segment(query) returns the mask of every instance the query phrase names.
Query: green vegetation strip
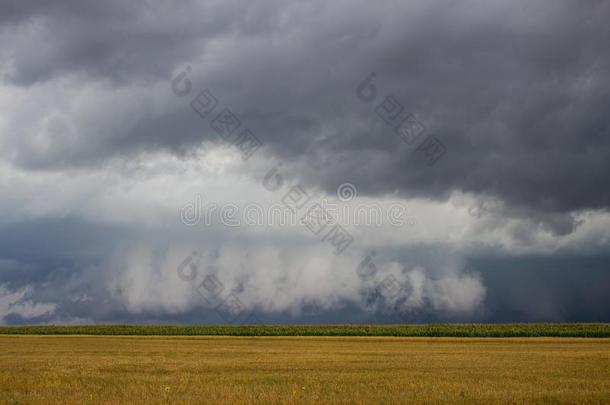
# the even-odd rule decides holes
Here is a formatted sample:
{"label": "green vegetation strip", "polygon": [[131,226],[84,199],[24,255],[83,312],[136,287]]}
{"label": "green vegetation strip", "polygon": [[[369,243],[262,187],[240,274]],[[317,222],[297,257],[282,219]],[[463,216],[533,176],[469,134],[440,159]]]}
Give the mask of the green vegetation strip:
{"label": "green vegetation strip", "polygon": [[437,324],[428,325],[255,325],[241,325],[237,326],[221,325],[95,325],[69,326],[0,326],[0,334],[55,335],[146,335],[169,336],[330,336],[385,336],[408,337],[591,337],[610,337],[610,324]]}

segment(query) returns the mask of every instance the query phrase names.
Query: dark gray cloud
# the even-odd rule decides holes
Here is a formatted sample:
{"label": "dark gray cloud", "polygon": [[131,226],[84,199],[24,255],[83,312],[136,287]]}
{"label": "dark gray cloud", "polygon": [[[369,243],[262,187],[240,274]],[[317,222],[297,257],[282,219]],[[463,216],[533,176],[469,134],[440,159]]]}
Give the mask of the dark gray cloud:
{"label": "dark gray cloud", "polygon": [[[301,177],[331,190],[347,178],[358,184],[362,193],[380,194],[397,191],[406,195],[445,198],[453,189],[498,197],[514,205],[544,212],[607,208],[610,203],[608,189],[610,124],[607,115],[610,96],[607,79],[610,70],[608,4],[602,1],[582,2],[564,0],[533,5],[525,2],[495,3],[394,2],[336,4],[268,2],[258,5],[241,2],[149,2],[134,7],[111,1],[91,8],[71,2],[26,2],[5,6],[4,30],[15,35],[9,59],[13,69],[6,79],[13,84],[28,85],[69,74],[81,74],[126,86],[168,83],[177,66],[193,65],[195,89],[208,87],[260,136],[275,156],[302,162]],[[76,162],[94,162],[107,154],[163,148],[180,152],[204,138],[215,139],[207,124],[187,117],[188,109],[168,92],[165,107],[151,111],[117,99],[116,108],[132,110],[133,118],[108,137],[97,136],[109,114],[103,114],[78,127],[79,141],[73,144]],[[430,168],[375,115],[375,108],[386,95],[393,95],[449,149],[436,166]],[[377,72],[378,99],[364,106],[353,94],[358,83],[372,71]],[[93,151],[82,144],[96,145]]]}

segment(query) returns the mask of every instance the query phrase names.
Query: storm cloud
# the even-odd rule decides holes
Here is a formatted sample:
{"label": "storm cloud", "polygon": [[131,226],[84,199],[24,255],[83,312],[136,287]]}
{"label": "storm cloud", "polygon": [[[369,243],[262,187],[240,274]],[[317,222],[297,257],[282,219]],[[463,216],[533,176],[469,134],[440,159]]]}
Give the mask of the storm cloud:
{"label": "storm cloud", "polygon": [[[240,292],[239,303],[267,321],[333,321],[518,320],[608,320],[605,297],[589,284],[608,285],[606,253],[610,243],[610,118],[610,26],[610,3],[602,0],[510,1],[263,1],[153,0],[140,2],[8,1],[0,5],[0,147],[0,287],[0,306],[5,322],[152,321],[211,321],[201,313],[215,313],[212,304],[198,301],[197,285],[181,281],[174,270],[194,249],[201,253],[200,274],[217,276],[227,291]],[[180,222],[180,211],[200,193],[208,203],[273,206],[296,184],[315,197],[336,200],[338,185],[354,184],[357,202],[378,203],[386,212],[393,203],[402,205],[411,219],[410,226],[348,227],[354,242],[349,252],[338,257],[303,227],[188,227]],[[211,122],[226,107],[262,144],[248,160],[243,160],[219,135]],[[355,270],[374,249],[380,279],[373,282],[359,278]],[[553,279],[531,285],[532,293],[508,293],[528,275],[524,268]],[[205,89],[219,104],[207,118],[197,113],[192,105]],[[391,299],[378,289],[389,276],[402,287]],[[283,183],[273,191],[262,182],[274,166]],[[559,257],[568,257],[573,267],[558,269],[555,278],[548,269]],[[543,290],[551,298],[543,305],[528,298]],[[573,275],[580,262],[588,264],[581,279]],[[429,141],[444,153],[430,157]],[[592,293],[586,304],[576,303],[585,291]],[[413,122],[408,138],[399,129]]]}

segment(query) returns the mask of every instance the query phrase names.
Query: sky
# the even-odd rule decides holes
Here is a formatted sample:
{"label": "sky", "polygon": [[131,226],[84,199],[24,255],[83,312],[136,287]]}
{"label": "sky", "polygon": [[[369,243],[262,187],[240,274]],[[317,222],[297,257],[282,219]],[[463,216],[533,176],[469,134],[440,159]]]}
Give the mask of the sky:
{"label": "sky", "polygon": [[136,3],[112,0],[104,2],[7,0],[0,8],[0,324],[161,323],[412,323],[441,322],[610,322],[610,2],[602,0],[419,0],[341,1],[148,0]]}

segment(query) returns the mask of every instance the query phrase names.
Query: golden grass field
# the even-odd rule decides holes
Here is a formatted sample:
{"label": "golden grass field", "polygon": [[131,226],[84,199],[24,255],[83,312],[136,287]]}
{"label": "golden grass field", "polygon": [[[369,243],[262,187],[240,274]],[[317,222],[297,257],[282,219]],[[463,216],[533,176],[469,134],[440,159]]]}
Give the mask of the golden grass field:
{"label": "golden grass field", "polygon": [[523,339],[347,337],[156,337],[84,336],[0,336],[0,403],[320,403],[610,403],[610,339],[534,338]]}

